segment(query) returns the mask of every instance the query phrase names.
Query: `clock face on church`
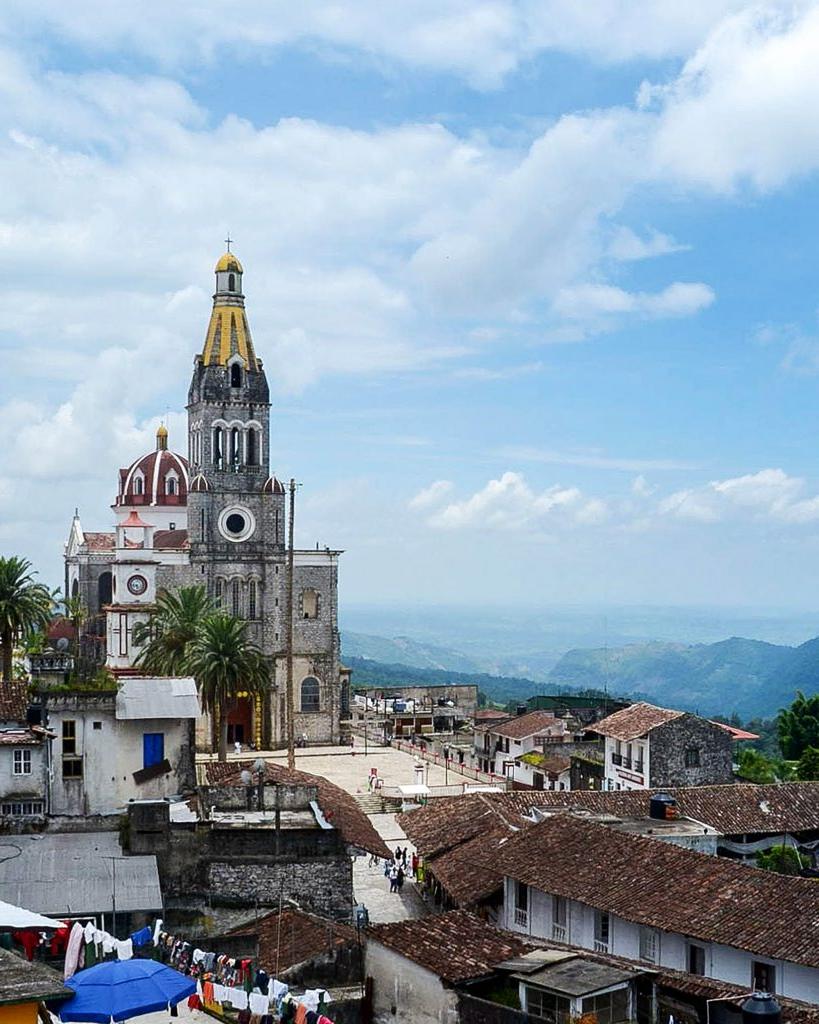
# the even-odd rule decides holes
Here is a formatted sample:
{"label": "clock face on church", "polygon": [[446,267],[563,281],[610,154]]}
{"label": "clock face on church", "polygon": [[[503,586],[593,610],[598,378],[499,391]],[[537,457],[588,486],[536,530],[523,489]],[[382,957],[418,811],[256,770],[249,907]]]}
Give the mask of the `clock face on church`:
{"label": "clock face on church", "polygon": [[130,593],[135,596],[140,596],[146,592],[148,586],[148,582],[144,576],[136,574],[129,577],[127,581],[127,588]]}

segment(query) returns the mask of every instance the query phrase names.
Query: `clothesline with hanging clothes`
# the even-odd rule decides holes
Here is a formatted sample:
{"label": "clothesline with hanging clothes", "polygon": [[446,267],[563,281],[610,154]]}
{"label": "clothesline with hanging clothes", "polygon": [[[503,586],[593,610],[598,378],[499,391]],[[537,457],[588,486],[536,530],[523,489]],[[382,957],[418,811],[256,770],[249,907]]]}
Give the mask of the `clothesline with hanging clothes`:
{"label": "clothesline with hanging clothes", "polygon": [[196,948],[189,942],[162,930],[163,920],[158,918],[153,923],[134,932],[126,939],[120,940],[89,922],[83,926],[79,921],[57,933],[66,948],[64,979],[70,978],[79,970],[106,959],[128,960],[140,949],[150,946],[156,959],[197,980],[197,994],[189,997],[188,1004],[194,1008],[203,1004],[209,1011],[222,1014],[225,1004],[238,1011],[237,1024],[272,1024],[276,1020],[288,1024],[334,1024],[322,1011],[332,998],[326,989],[309,989],[298,995],[290,992],[288,985],[270,976],[262,967],[256,967],[252,958],[234,957]]}
{"label": "clothesline with hanging clothes", "polygon": [[326,989],[309,989],[300,994],[291,993],[287,984],[273,977],[261,966],[256,966],[252,958],[231,956],[195,947],[191,942],[160,931],[156,943],[158,958],[163,962],[197,979],[197,993],[188,998],[188,1006],[194,1009],[203,1007],[213,1014],[223,1015],[226,1005],[238,1011],[236,1024],[334,1024],[322,1011],[332,998]]}
{"label": "clothesline with hanging clothes", "polygon": [[75,922],[68,933],[65,945],[66,951],[64,967],[64,979],[67,980],[79,970],[91,966],[106,959],[128,960],[133,957],[135,950],[158,941],[162,919],[157,919],[152,926],[146,926],[131,934],[127,939],[119,940],[106,931],[96,927],[93,922],[87,922],[84,927],[80,922]]}

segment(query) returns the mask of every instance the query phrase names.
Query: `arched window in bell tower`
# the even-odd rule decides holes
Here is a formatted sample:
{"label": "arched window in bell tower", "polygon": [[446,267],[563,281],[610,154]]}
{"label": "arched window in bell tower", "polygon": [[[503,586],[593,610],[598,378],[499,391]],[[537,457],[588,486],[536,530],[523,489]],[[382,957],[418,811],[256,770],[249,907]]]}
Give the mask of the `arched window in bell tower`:
{"label": "arched window in bell tower", "polygon": [[235,291],[235,276],[232,272],[228,276],[228,291]]}
{"label": "arched window in bell tower", "polygon": [[242,370],[241,366],[238,362],[231,365],[230,376],[231,378],[230,383],[232,388],[237,388],[242,386]]}
{"label": "arched window in bell tower", "polygon": [[246,439],[246,461],[249,466],[256,466],[258,463],[258,453],[257,434],[255,428],[251,428],[247,430]]}
{"label": "arched window in bell tower", "polygon": [[241,460],[241,451],[240,430],[235,427],[230,430],[230,461],[231,465],[238,465]]}
{"label": "arched window in bell tower", "polygon": [[213,461],[215,466],[220,466],[222,462],[223,452],[223,432],[221,427],[215,427],[213,434]]}

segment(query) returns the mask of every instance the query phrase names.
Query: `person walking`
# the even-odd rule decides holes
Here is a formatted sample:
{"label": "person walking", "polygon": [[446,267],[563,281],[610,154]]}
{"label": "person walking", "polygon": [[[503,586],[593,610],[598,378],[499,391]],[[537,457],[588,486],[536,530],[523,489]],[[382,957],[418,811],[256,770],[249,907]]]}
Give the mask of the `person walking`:
{"label": "person walking", "polygon": [[417,877],[418,862],[418,857],[416,852],[413,852],[411,859],[411,869],[412,877],[415,878]]}
{"label": "person walking", "polygon": [[394,859],[396,863],[400,862],[402,852],[400,846],[396,846],[394,853]]}
{"label": "person walking", "polygon": [[390,871],[389,877],[390,883],[390,892],[395,894],[398,890],[398,880],[400,869],[394,864]]}
{"label": "person walking", "polygon": [[396,891],[400,893],[404,883],[405,873],[403,867],[399,866],[396,872]]}

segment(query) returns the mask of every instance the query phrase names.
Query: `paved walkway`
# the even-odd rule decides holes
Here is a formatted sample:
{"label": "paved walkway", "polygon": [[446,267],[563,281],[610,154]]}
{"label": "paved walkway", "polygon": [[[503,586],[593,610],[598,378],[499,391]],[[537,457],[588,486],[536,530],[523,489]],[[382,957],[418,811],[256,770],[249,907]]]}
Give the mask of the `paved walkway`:
{"label": "paved walkway", "polygon": [[[389,881],[384,875],[384,861],[375,866],[369,866],[369,856],[362,856],[355,859],[353,867],[353,888],[356,902],[365,904],[372,924],[391,922],[424,916],[430,911],[412,880],[407,878],[400,893],[389,893]],[[391,814],[374,814],[369,816],[371,821],[390,849],[400,846],[408,848],[408,859],[414,848]]]}
{"label": "paved walkway", "polygon": [[[296,750],[296,769],[324,776],[354,795],[368,792],[367,781],[371,767],[376,767],[385,787],[415,784],[414,766],[417,762],[411,754],[389,747],[369,745],[366,755],[362,740],[357,739],[355,748],[343,747],[310,747]],[[445,768],[424,761],[424,782],[430,786],[454,785],[464,783],[474,786],[474,781],[458,772],[456,767]],[[270,751],[245,751],[238,755],[232,752],[228,756],[229,761],[260,758],[287,764],[287,752],[283,750]],[[197,760],[201,762],[216,759],[215,755],[198,755]]]}

